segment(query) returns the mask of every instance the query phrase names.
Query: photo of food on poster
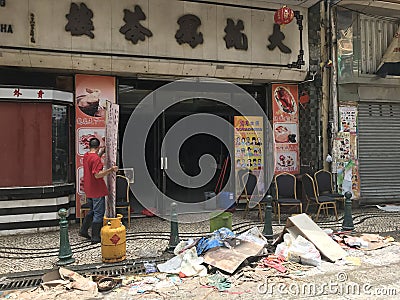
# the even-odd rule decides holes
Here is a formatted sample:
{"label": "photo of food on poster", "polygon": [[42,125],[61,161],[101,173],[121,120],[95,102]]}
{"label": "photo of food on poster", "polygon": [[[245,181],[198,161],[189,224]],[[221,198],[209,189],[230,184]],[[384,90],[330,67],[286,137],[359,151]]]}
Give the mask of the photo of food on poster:
{"label": "photo of food on poster", "polygon": [[[106,76],[90,75],[77,74],[75,77],[75,110],[76,164],[76,186],[78,186],[76,193],[76,216],[79,217],[80,207],[84,199],[84,193],[82,181],[82,176],[83,156],[89,149],[89,140],[95,137],[100,140],[101,146],[105,146],[106,106],[107,102],[115,103],[115,77]],[[101,158],[104,162],[104,157]]]}
{"label": "photo of food on poster", "polygon": [[263,146],[264,143],[263,138],[263,118],[255,116],[234,116],[234,125],[235,131],[234,135],[235,159],[236,193],[237,198],[242,193],[243,189],[242,176],[250,171],[258,177],[259,186],[258,187],[260,191],[265,187],[262,186],[263,182],[264,159]]}
{"label": "photo of food on poster", "polygon": [[298,130],[299,125],[298,112],[298,85],[282,84],[272,84],[272,98],[273,128],[275,151],[275,174],[285,172],[296,174],[300,173],[299,158],[299,134]]}
{"label": "photo of food on poster", "polygon": [[290,149],[291,148],[287,149],[277,149],[275,152],[275,170],[279,172],[284,172],[293,173],[298,172],[298,152],[296,148]]}
{"label": "photo of food on poster", "polygon": [[297,143],[298,131],[298,127],[296,123],[275,123],[274,126],[274,137],[275,143]]}
{"label": "photo of food on poster", "polygon": [[273,122],[275,123],[279,122],[286,123],[298,123],[298,85],[278,84],[272,84]]}

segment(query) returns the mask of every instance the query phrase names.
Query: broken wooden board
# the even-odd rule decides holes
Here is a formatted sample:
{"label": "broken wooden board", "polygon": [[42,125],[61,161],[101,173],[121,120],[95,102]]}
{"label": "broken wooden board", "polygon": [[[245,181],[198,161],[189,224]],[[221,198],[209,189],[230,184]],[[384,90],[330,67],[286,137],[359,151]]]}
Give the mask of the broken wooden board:
{"label": "broken wooden board", "polygon": [[258,255],[262,250],[265,246],[254,243],[245,241],[241,241],[239,244],[230,249],[221,247],[215,248],[208,251],[204,256],[204,262],[217,268],[227,272],[231,274],[249,257]]}
{"label": "broken wooden board", "polygon": [[322,230],[310,217],[303,213],[295,216],[289,217],[287,221],[286,225],[280,237],[275,243],[282,241],[284,232],[289,232],[295,239],[299,234],[310,241],[321,253],[324,256],[331,261],[334,262],[347,256],[347,252],[338,245],[333,239],[329,237],[327,233]]}

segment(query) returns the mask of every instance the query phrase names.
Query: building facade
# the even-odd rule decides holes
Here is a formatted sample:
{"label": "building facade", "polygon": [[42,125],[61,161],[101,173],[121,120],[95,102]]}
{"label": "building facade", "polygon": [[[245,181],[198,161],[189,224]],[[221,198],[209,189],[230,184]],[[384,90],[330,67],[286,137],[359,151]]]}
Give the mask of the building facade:
{"label": "building facade", "polygon": [[[302,1],[299,7],[297,1],[285,1],[294,11],[293,21],[283,27],[274,23],[274,13],[282,7],[282,1],[175,1],[147,0],[127,1],[87,0],[82,2],[39,0],[6,1],[0,9],[0,67],[0,110],[3,128],[10,129],[3,139],[19,141],[12,147],[13,142],[2,145],[2,163],[19,162],[11,177],[3,169],[0,182],[0,230],[17,230],[23,228],[49,227],[58,225],[56,211],[62,207],[68,208],[72,219],[81,200],[76,192],[79,180],[75,159],[80,137],[75,133],[77,92],[75,79],[77,74],[115,77],[116,102],[120,107],[119,138],[119,164],[121,168],[135,167],[122,165],[121,150],[126,126],[132,113],[144,98],[158,88],[177,79],[188,77],[210,77],[223,79],[238,85],[252,96],[268,116],[272,118],[272,83],[287,84],[299,87],[299,93],[310,93],[309,101],[299,106],[300,136],[296,143],[300,143],[305,159],[300,154],[296,160],[300,172],[304,166],[318,168],[319,134],[313,126],[311,133],[300,122],[318,126],[318,105],[320,94],[310,78],[309,49],[309,7],[319,1]],[[232,97],[230,106],[215,103],[207,99],[185,101],[164,112],[155,123],[149,134],[146,156],[149,171],[158,188],[168,195],[185,198],[193,197],[166,178],[160,163],[162,141],[169,129],[183,117],[198,112],[213,113],[233,124],[236,104]],[[196,174],[198,163],[193,154],[200,156],[207,152],[214,156],[219,167],[229,152],[217,142],[200,135],[182,149],[181,163],[188,174]],[[205,190],[214,190],[218,175],[204,189],[198,191],[198,197],[202,197]],[[97,93],[96,87],[86,86],[87,93]],[[319,65],[318,58],[314,57],[313,68]],[[318,40],[314,37],[313,47],[317,48]],[[264,157],[265,161],[273,161],[275,157]],[[8,126],[12,121],[19,126]],[[160,104],[154,99],[153,106]],[[302,132],[306,135],[302,142]],[[317,33],[315,25],[312,32]],[[311,138],[313,145],[308,145]]]}

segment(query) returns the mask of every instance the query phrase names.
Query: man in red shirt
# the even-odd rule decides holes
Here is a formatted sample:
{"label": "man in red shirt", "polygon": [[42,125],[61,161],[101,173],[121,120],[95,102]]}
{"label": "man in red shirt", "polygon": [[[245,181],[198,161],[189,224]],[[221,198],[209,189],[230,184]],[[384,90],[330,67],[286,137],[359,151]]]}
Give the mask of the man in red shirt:
{"label": "man in red shirt", "polygon": [[[118,167],[114,166],[103,171],[103,165],[100,158],[104,151],[100,149],[100,141],[96,138],[92,138],[89,143],[90,150],[84,155],[83,160],[84,175],[83,180],[84,189],[87,201],[91,209],[84,219],[79,235],[86,238],[91,239],[92,245],[101,242],[100,233],[103,223],[103,219],[105,211],[105,197],[108,193],[107,187],[103,178],[109,174],[118,171]],[[92,226],[92,236],[90,237],[88,233],[89,226]]]}

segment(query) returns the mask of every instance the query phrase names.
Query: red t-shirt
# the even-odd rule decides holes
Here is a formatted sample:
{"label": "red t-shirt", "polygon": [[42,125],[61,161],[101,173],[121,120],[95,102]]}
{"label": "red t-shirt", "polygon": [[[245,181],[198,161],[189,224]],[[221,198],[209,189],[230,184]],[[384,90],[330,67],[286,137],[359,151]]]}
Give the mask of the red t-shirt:
{"label": "red t-shirt", "polygon": [[107,187],[103,178],[96,179],[94,175],[102,170],[103,170],[103,165],[100,158],[97,153],[86,152],[83,158],[84,178],[84,190],[87,198],[99,198],[108,195]]}

